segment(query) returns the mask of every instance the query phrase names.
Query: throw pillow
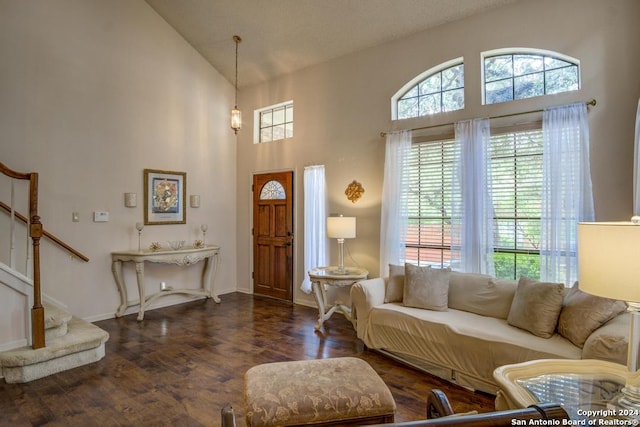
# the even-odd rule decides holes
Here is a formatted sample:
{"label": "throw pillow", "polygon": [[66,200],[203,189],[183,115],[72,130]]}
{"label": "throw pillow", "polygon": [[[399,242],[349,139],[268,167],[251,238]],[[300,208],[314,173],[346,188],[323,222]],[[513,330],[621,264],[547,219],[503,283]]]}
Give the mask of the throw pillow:
{"label": "throw pillow", "polygon": [[449,297],[448,304],[449,308],[466,311],[484,316],[507,319],[517,285],[517,281],[509,280],[499,280],[487,275],[455,272],[451,271],[449,286]]}
{"label": "throw pillow", "polygon": [[554,334],[563,302],[564,285],[561,283],[547,283],[539,282],[523,276],[519,280],[507,320],[509,324],[528,331],[537,336],[545,338],[550,338]]}
{"label": "throw pillow", "polygon": [[591,334],[594,331],[617,315],[623,312],[626,308],[626,304],[622,301],[605,298],[589,294],[580,290],[578,282],[576,282],[565,298],[563,307],[559,318],[558,327],[558,332],[577,346],[582,348],[586,340]]}
{"label": "throw pillow", "polygon": [[403,302],[403,296],[405,277],[405,268],[404,266],[389,264],[389,276],[386,289],[384,303]]}
{"label": "throw pillow", "polygon": [[448,309],[448,294],[450,269],[436,269],[429,267],[422,267],[407,263],[405,266],[405,279],[403,297],[403,302],[405,306],[434,310],[439,311],[444,311]]}

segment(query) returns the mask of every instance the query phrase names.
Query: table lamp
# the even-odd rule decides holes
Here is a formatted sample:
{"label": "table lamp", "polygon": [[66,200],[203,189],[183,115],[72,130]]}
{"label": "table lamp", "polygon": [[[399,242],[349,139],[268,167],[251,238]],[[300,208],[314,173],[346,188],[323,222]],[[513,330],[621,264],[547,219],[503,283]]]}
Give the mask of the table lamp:
{"label": "table lamp", "polygon": [[627,364],[629,375],[617,403],[622,407],[640,410],[640,305],[640,235],[640,217],[634,217],[631,222],[591,222],[578,224],[578,259],[579,287],[582,291],[598,296],[625,301],[630,313],[630,320]]}
{"label": "table lamp", "polygon": [[346,274],[346,271],[344,267],[344,239],[349,238],[356,238],[356,217],[345,217],[341,215],[337,217],[327,217],[327,236],[330,238],[336,238],[339,245],[339,263],[338,270],[334,273],[341,274]]}

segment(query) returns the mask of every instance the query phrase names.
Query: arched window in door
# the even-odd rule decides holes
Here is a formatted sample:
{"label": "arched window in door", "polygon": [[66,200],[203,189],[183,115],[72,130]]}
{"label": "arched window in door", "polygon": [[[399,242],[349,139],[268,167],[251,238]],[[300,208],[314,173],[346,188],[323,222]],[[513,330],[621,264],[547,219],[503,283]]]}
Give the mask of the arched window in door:
{"label": "arched window in door", "polygon": [[277,200],[286,199],[286,195],[285,190],[281,183],[277,181],[273,180],[267,182],[262,188],[260,195],[260,200]]}

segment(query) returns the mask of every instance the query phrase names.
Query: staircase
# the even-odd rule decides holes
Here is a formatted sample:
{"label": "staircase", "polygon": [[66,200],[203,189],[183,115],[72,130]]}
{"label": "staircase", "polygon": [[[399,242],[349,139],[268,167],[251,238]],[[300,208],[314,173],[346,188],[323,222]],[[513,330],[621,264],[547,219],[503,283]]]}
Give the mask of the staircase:
{"label": "staircase", "polygon": [[[38,173],[21,173],[10,169],[0,162],[0,178],[9,179],[9,184],[11,204],[7,205],[0,200],[0,212],[4,210],[9,216],[8,231],[0,227],[0,241],[9,243],[9,262],[0,261],[0,290],[3,295],[11,295],[6,300],[0,299],[0,321],[12,327],[4,328],[0,348],[7,351],[0,352],[0,371],[7,383],[24,383],[80,366],[98,361],[105,356],[105,343],[110,335],[96,326],[72,315],[56,306],[42,303],[40,276],[40,239],[44,236],[87,263],[89,259],[43,229],[38,212]],[[25,271],[20,271],[16,259],[16,219],[25,224],[25,245],[27,249]],[[26,180],[29,217],[20,214],[14,207],[16,187]],[[22,327],[27,337],[18,336]],[[15,324],[17,319],[23,319],[24,325]]]}
{"label": "staircase", "polygon": [[95,325],[73,316],[67,312],[55,306],[44,303],[45,319],[45,337],[46,347],[35,349],[30,346],[25,346],[0,353],[0,366],[6,383],[24,383],[80,366],[99,361],[105,356],[105,342],[109,339],[109,334]]}

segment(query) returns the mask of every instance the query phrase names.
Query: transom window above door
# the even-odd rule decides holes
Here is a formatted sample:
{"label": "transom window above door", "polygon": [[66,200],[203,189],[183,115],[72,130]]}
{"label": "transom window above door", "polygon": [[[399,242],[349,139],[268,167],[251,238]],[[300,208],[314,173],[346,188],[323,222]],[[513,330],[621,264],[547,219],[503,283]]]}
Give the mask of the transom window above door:
{"label": "transom window above door", "polygon": [[268,142],[280,140],[293,137],[293,101],[284,102],[254,111],[254,121],[255,125],[254,134],[254,143],[258,144]]}

